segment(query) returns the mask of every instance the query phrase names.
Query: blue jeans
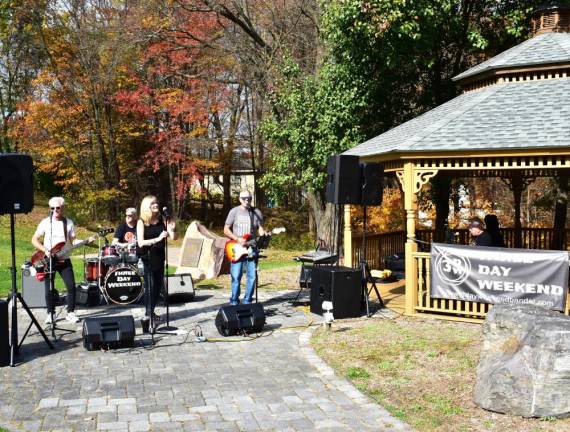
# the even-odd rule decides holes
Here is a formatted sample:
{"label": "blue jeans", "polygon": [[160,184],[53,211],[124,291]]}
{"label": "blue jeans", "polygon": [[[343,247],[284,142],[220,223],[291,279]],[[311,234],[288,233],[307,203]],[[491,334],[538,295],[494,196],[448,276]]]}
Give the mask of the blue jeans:
{"label": "blue jeans", "polygon": [[231,276],[231,294],[230,303],[235,305],[240,303],[239,297],[240,295],[240,285],[244,267],[246,271],[246,289],[243,301],[244,304],[248,304],[252,302],[255,287],[256,269],[256,264],[254,259],[243,258],[239,261],[231,264],[230,272]]}

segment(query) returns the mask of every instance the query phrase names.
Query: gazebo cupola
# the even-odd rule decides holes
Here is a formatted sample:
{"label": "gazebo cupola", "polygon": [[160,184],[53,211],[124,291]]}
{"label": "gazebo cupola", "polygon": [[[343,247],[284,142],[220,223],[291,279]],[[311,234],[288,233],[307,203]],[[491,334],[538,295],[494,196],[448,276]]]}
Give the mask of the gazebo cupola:
{"label": "gazebo cupola", "polygon": [[570,4],[569,0],[565,6],[560,6],[561,2],[551,1],[539,6],[533,15],[532,22],[534,37],[476,66],[452,78],[466,91],[473,90],[495,84],[511,82],[557,78],[570,76]]}

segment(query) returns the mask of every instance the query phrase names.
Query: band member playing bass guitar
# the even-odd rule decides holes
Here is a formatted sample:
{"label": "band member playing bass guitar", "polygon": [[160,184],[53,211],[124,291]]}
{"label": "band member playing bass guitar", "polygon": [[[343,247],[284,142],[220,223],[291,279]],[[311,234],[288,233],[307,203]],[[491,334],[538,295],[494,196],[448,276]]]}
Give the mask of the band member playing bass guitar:
{"label": "band member playing bass guitar", "polygon": [[[72,245],[77,242],[74,224],[72,220],[64,217],[63,213],[64,207],[64,199],[61,197],[53,197],[49,200],[50,212],[50,216],[42,220],[39,224],[31,240],[32,245],[42,253],[49,259],[53,252],[55,258],[55,247],[61,243],[65,243],[65,245]],[[80,320],[74,312],[75,308],[75,282],[72,264],[68,256],[58,254],[57,259],[53,258],[53,272],[57,271],[60,275],[64,282],[67,290],[67,311],[66,320],[74,324]],[[48,314],[45,323],[52,324],[52,316],[55,311],[55,305],[53,301],[51,278],[55,277],[54,273],[45,278],[45,293],[47,309]],[[44,270],[49,271],[49,267]]]}
{"label": "band member playing bass guitar", "polygon": [[[245,245],[248,236],[255,237],[256,230],[260,236],[265,235],[266,231],[263,227],[263,216],[259,209],[252,207],[252,195],[250,191],[245,190],[240,192],[239,198],[240,202],[240,206],[234,207],[228,214],[224,228],[224,234],[232,240],[237,241],[240,245]],[[240,285],[244,267],[246,271],[246,288],[243,303],[248,304],[252,302],[256,279],[256,251],[252,249],[252,254],[243,257],[236,262],[232,262],[230,270],[231,278],[231,291],[230,304],[235,305],[240,303]]]}

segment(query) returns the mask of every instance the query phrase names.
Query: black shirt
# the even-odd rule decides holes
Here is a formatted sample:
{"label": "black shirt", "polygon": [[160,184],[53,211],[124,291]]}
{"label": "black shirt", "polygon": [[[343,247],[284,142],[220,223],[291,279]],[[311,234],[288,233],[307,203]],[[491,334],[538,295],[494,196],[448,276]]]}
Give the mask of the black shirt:
{"label": "black shirt", "polygon": [[[165,246],[166,240],[162,239],[161,241],[153,245],[139,248],[139,255],[150,264],[151,270],[155,271],[163,268],[165,257]],[[162,217],[160,215],[157,224],[144,225],[144,235],[143,240],[153,239],[159,237],[162,232],[166,230]]]}
{"label": "black shirt", "polygon": [[473,236],[473,241],[476,246],[488,246],[488,247],[492,246],[493,242],[491,237],[490,234],[485,231],[483,231],[480,235],[476,236]]}
{"label": "black shirt", "polygon": [[[136,239],[136,224],[135,227],[131,227],[126,223],[124,222],[118,226],[115,232],[114,237],[115,238],[117,238],[120,243],[129,243],[133,241],[133,239]],[[126,234],[131,232],[134,237],[130,239],[125,238]],[[130,235],[126,236],[130,238]]]}

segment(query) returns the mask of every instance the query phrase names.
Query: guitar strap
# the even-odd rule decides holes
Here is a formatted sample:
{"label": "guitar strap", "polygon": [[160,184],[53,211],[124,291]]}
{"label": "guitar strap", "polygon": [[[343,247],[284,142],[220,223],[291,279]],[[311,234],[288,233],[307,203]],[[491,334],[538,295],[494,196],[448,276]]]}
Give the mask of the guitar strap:
{"label": "guitar strap", "polygon": [[66,244],[67,242],[67,235],[68,237],[67,228],[67,218],[63,217],[63,223],[64,237]]}

